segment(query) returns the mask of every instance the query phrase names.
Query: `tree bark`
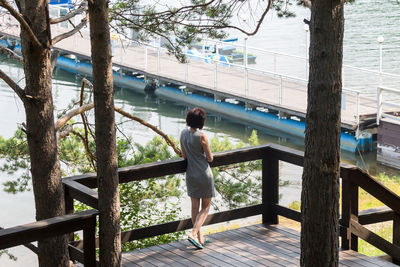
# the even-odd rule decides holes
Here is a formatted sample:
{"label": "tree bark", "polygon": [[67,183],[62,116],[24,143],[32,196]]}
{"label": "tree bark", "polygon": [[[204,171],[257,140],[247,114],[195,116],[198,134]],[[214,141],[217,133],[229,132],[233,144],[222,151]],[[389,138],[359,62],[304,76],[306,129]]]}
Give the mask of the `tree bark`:
{"label": "tree bark", "polygon": [[[40,220],[64,214],[65,207],[57,145],[56,134],[54,124],[52,90],[52,72],[50,56],[51,36],[48,21],[49,21],[47,1],[31,0],[22,2],[21,12],[41,45],[33,44],[31,36],[25,28],[21,26],[21,40],[26,86],[25,92],[27,96],[23,99],[26,115],[27,135],[31,165],[32,179],[36,210],[36,219]],[[38,241],[39,252],[38,257],[40,266],[69,266],[69,259],[65,235]]]}
{"label": "tree bark", "polygon": [[100,260],[102,266],[121,266],[121,245],[120,222],[120,204],[118,184],[116,145],[116,134],[114,114],[114,97],[110,37],[110,33],[108,21],[108,0],[97,0],[95,1],[89,1],[89,13],[93,75],[95,116],[97,172],[99,200],[100,222],[99,236]]}
{"label": "tree bark", "polygon": [[310,46],[309,50],[310,60],[308,91],[308,101],[306,123],[305,152],[301,201],[302,205],[301,255],[301,266],[338,266],[338,238],[339,228],[338,224],[340,143],[341,101],[342,77],[343,33],[344,20],[343,9],[343,0],[313,0],[311,10],[310,37]]}

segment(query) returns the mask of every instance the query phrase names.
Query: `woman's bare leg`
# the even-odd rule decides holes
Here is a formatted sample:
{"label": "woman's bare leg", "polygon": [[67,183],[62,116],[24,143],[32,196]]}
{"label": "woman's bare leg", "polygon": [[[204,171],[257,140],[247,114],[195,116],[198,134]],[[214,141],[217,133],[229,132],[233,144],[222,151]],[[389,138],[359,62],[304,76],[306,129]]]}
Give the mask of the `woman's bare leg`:
{"label": "woman's bare leg", "polygon": [[[195,198],[191,197],[191,210],[192,222],[193,226],[195,225],[197,217],[198,217],[200,205],[200,198]],[[187,236],[190,238],[195,238],[196,236],[191,233]]]}
{"label": "woman's bare leg", "polygon": [[195,225],[197,216],[198,216],[200,205],[200,198],[195,198],[191,197],[191,213],[193,226]]}
{"label": "woman's bare leg", "polygon": [[207,217],[210,209],[211,203],[211,198],[203,198],[205,199],[201,199],[201,209],[199,213],[198,214],[191,233],[192,237],[198,236],[200,243],[204,243],[203,237],[201,234],[200,229]]}

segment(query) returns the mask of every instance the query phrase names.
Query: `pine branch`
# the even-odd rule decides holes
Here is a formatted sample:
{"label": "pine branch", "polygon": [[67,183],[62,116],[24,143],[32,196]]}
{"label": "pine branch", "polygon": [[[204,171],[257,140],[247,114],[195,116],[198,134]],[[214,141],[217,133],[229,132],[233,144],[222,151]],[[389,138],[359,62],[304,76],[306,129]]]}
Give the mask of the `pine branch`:
{"label": "pine branch", "polygon": [[3,54],[8,54],[12,59],[16,60],[21,64],[23,65],[23,58],[19,55],[10,49],[5,47],[0,47],[0,52],[5,53]]}
{"label": "pine branch", "polygon": [[94,108],[94,103],[90,103],[85,105],[84,105],[74,109],[69,112],[59,119],[57,121],[55,124],[55,127],[56,131],[60,130],[69,120],[75,116],[80,114],[86,111],[90,110]]}
{"label": "pine branch", "polygon": [[23,15],[14,9],[11,5],[7,0],[0,0],[0,6],[4,8],[8,11],[9,11],[12,16],[19,22],[22,28],[26,31],[32,42],[35,47],[39,48],[43,47],[43,46],[34,33],[31,28],[23,17]]}
{"label": "pine branch", "polygon": [[70,132],[74,134],[77,136],[83,141],[84,147],[89,158],[90,164],[91,162],[92,167],[94,170],[94,171],[98,170],[96,168],[96,159],[92,152],[90,150],[88,144],[88,140],[80,134],[80,133],[73,130]]}
{"label": "pine branch", "polygon": [[310,8],[311,10],[312,4],[310,0],[301,0],[301,4],[302,2],[304,6]]}
{"label": "pine branch", "polygon": [[[91,129],[89,126],[89,124],[86,115],[83,113],[81,113],[81,116],[84,127],[85,140],[88,140],[88,135],[89,131],[92,137],[94,141],[95,140],[95,136],[91,130]],[[83,105],[84,97],[84,93],[85,85],[88,85],[89,89],[91,89],[93,92],[93,87],[92,83],[85,78],[83,78],[81,84],[80,103],[79,103],[81,107]]]}
{"label": "pine branch", "polygon": [[[114,110],[124,116],[132,120],[134,120],[151,129],[162,137],[166,142],[170,146],[171,146],[177,155],[181,156],[181,152],[179,148],[177,148],[175,144],[165,133],[160,130],[155,126],[137,117],[126,112],[118,107],[114,107]],[[95,107],[93,103],[88,103],[72,110],[56,121],[55,126],[57,131],[61,129],[71,118],[75,116],[83,113]],[[91,83],[85,79],[85,81],[82,81],[82,85],[87,84],[91,86]],[[81,91],[81,99],[83,98],[82,93],[83,88]],[[79,103],[83,104],[82,99]],[[86,123],[83,124],[86,125]]]}
{"label": "pine branch", "polygon": [[51,54],[51,58],[50,63],[51,63],[50,68],[52,74],[56,65],[57,60],[59,55],[59,50],[55,50],[57,49],[53,50]]}
{"label": "pine branch", "polygon": [[50,22],[52,24],[56,24],[61,22],[66,21],[72,18],[77,15],[81,14],[86,11],[88,10],[88,8],[86,2],[84,2],[82,6],[83,7],[81,7],[70,12],[61,17],[57,18],[52,18]]}
{"label": "pine branch", "polygon": [[88,19],[88,13],[81,21],[81,23],[77,25],[74,29],[68,32],[61,34],[57,36],[52,39],[52,44],[54,45],[62,40],[67,38],[73,35],[78,32],[85,26],[86,26]]}
{"label": "pine branch", "polygon": [[153,130],[153,131],[162,136],[169,146],[171,146],[177,155],[181,156],[182,155],[180,149],[176,147],[176,146],[172,140],[163,132],[153,125],[148,123],[145,121],[139,118],[128,113],[117,107],[113,107],[115,108],[113,109],[122,115],[138,122]]}
{"label": "pine branch", "polygon": [[58,132],[58,140],[60,140],[66,137],[73,131],[73,127],[70,125],[69,125],[64,128],[66,129],[62,129],[64,130]]}
{"label": "pine branch", "polygon": [[25,98],[28,97],[25,93],[25,91],[15,82],[6,74],[0,69],[0,78],[4,80],[10,87],[10,88],[14,90],[14,91],[23,102],[27,99]]}
{"label": "pine branch", "polygon": [[[221,18],[212,19],[210,18],[204,19],[200,17],[193,20],[189,17],[198,10],[209,7],[213,4],[217,3],[217,5],[213,8],[218,9],[221,2],[215,0],[202,4],[185,6],[178,9],[162,11],[163,12],[153,12],[150,14],[133,13],[128,11],[126,14],[113,10],[114,17],[119,17],[128,22],[135,27],[160,35],[160,31],[149,29],[157,29],[161,28],[161,25],[172,24],[176,27],[179,26],[189,27],[195,29],[201,33],[206,33],[212,29],[222,30],[223,29],[235,29],[249,36],[255,35],[258,31],[266,15],[270,9],[272,4],[272,0],[268,0],[267,6],[261,15],[259,20],[256,25],[255,29],[252,31],[247,31],[239,27],[222,23],[220,22],[226,20],[232,13],[228,12]],[[230,4],[230,10],[233,11],[238,4],[243,5],[242,1],[235,1]],[[210,25],[206,25],[207,22],[212,24]],[[150,20],[150,15],[152,19]]]}

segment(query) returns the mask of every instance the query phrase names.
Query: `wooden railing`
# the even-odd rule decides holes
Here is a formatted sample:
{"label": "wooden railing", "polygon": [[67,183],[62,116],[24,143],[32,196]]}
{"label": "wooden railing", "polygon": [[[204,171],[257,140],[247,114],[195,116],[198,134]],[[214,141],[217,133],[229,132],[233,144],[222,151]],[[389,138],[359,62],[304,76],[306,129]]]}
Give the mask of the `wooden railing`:
{"label": "wooden railing", "polygon": [[72,233],[78,231],[83,230],[83,238],[85,241],[83,247],[83,251],[73,246],[68,246],[71,260],[76,260],[82,263],[86,266],[96,266],[96,251],[95,238],[96,216],[100,213],[96,210],[88,210],[80,212],[56,217],[10,228],[0,230],[0,250],[20,245],[25,245],[37,254],[37,247],[28,243],[60,235]]}
{"label": "wooden railing", "polygon": [[[390,255],[395,260],[400,260],[400,197],[393,193],[382,184],[356,167],[342,164],[340,170],[342,181],[342,215],[340,221],[340,232],[342,249],[352,249],[357,251],[359,237]],[[263,224],[278,224],[278,215],[300,222],[302,213],[279,205],[279,160],[303,167],[303,153],[299,151],[272,144],[215,153],[211,167],[215,167],[244,162],[258,160],[262,160],[262,185],[261,204],[210,214],[206,220],[205,225],[213,224],[261,214]],[[92,189],[97,187],[96,174],[89,174],[63,178],[66,202],[66,216],[74,216],[73,199],[78,200],[95,209],[98,209],[98,193]],[[125,183],[133,181],[138,181],[186,172],[186,163],[182,158],[119,169],[119,183]],[[190,218],[122,232],[122,242],[127,242],[153,236],[175,232],[192,228],[191,218]],[[358,206],[358,188],[362,188],[382,202],[387,206],[387,210],[378,209],[360,212]],[[88,256],[86,252],[94,249],[84,248],[87,238],[92,239],[92,235],[85,235],[82,241],[74,241],[71,237],[70,248],[71,258],[82,262],[87,259],[91,258],[89,266],[94,262],[92,254]],[[393,242],[391,243],[373,233],[362,225],[387,221],[393,221]],[[2,242],[7,239],[0,230],[0,248],[6,248],[17,244]],[[74,229],[57,226],[54,232],[63,230],[63,233],[74,231]],[[18,244],[23,244],[33,241],[28,237],[24,239],[22,234]],[[61,222],[69,217],[56,217]],[[39,234],[34,238],[44,238]],[[83,257],[81,250],[83,247],[85,252]],[[94,229],[92,221],[90,227]],[[96,237],[96,247],[98,242]]]}
{"label": "wooden railing", "polygon": [[[356,167],[344,166],[341,168],[342,186],[342,216],[340,222],[341,227],[342,247],[344,249],[358,250],[358,238],[362,239],[391,256],[396,263],[400,263],[400,197],[391,191],[378,181]],[[359,214],[359,207],[358,202],[359,188],[361,188],[386,205],[389,209],[375,209]],[[388,221],[393,221],[393,239],[392,243],[379,236],[362,225],[378,223]]]}
{"label": "wooden railing", "polygon": [[[400,198],[379,182],[354,166],[342,164],[340,171],[342,182],[342,215],[340,221],[340,234],[342,241],[342,249],[348,249],[357,250],[359,237],[363,239],[386,253],[396,260],[400,260]],[[278,224],[278,215],[301,222],[301,213],[283,206],[279,205],[279,160],[303,167],[303,152],[276,145],[271,144],[216,153],[210,167],[215,167],[249,161],[262,160],[262,187],[261,204],[210,214],[204,224],[207,225],[261,214],[263,224]],[[186,165],[183,159],[172,160],[119,169],[119,175],[120,183],[143,180],[168,175],[182,173],[186,171]],[[92,207],[97,209],[97,192],[91,189],[97,186],[96,176],[92,174],[72,177],[64,179],[66,194],[70,208],[69,212],[73,212],[72,200],[76,199]],[[127,242],[144,238],[190,229],[192,225],[191,219],[187,219],[170,222],[138,229],[133,229],[122,233],[122,241]],[[358,188],[362,188],[389,207],[388,210],[377,209],[365,211],[359,214],[358,207]],[[367,229],[363,225],[387,221],[393,221],[393,243],[390,243]],[[75,242],[78,248],[82,246],[82,242]]]}

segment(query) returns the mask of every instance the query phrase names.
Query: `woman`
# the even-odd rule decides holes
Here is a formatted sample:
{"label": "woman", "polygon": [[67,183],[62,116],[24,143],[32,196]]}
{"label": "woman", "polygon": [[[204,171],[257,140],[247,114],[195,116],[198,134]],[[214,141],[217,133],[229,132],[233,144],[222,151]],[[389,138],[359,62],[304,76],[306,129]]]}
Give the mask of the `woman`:
{"label": "woman", "polygon": [[211,198],[215,196],[214,181],[211,169],[209,163],[213,161],[213,156],[211,152],[208,140],[204,133],[200,131],[203,128],[206,117],[205,111],[201,108],[196,107],[190,110],[186,116],[186,121],[189,128],[185,129],[181,132],[180,140],[182,153],[183,158],[187,159],[186,182],[188,195],[191,199],[191,213],[193,225],[193,228],[191,232],[188,236],[188,240],[196,247],[202,249],[205,241],[200,229],[208,215],[211,203]]}

